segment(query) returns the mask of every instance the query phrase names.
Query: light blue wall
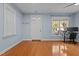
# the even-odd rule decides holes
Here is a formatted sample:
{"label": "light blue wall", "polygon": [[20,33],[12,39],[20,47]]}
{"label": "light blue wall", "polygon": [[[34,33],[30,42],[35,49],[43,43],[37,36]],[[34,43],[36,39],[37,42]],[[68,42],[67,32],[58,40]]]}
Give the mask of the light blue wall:
{"label": "light blue wall", "polygon": [[75,23],[75,14],[74,13],[70,16],[71,18],[71,27],[76,26],[74,25]]}
{"label": "light blue wall", "polygon": [[[51,29],[52,22],[51,24],[52,20],[52,18],[51,20],[52,16],[67,16],[71,18],[69,21],[70,21],[70,26],[74,25],[73,24],[72,16],[67,14],[68,15],[64,14],[57,14],[59,15],[55,14],[53,15],[47,14],[40,14],[42,17],[42,38],[45,39],[62,39],[62,36],[60,35],[54,35],[52,32],[52,27]],[[31,23],[30,25],[31,21],[31,17],[30,19],[31,15],[31,14],[27,15],[27,13],[24,17],[23,24],[22,23],[23,27],[23,30],[24,28],[23,33],[23,37],[24,39],[28,39],[31,38],[31,33],[30,35],[31,29],[30,31]],[[40,15],[38,14],[34,14],[35,15]],[[33,15],[33,14],[32,14],[32,15]]]}
{"label": "light blue wall", "polygon": [[13,7],[16,11],[16,35],[11,36],[7,37],[3,37],[3,23],[4,25],[3,17],[4,19],[3,12],[3,4],[0,3],[0,52],[14,44],[21,40],[22,40],[21,29],[22,16],[21,14],[18,10]]}
{"label": "light blue wall", "polygon": [[[74,13],[74,26],[79,27],[79,12],[75,12],[77,13]],[[79,33],[77,36],[77,40],[79,43]]]}
{"label": "light blue wall", "polygon": [[79,12],[78,12],[74,14],[74,26],[75,26],[79,27]]}
{"label": "light blue wall", "polygon": [[27,39],[25,38],[30,39],[31,39],[31,33],[30,35],[31,31],[31,24],[30,15],[25,15],[24,14],[22,23],[22,27],[23,31],[22,29],[23,37],[23,39]]}

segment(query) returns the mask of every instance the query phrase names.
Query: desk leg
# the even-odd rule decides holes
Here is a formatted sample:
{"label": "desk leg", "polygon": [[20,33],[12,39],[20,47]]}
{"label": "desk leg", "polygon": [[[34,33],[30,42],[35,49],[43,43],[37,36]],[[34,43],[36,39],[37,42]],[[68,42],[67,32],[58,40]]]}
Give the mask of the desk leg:
{"label": "desk leg", "polygon": [[65,41],[65,32],[64,34],[64,43]]}

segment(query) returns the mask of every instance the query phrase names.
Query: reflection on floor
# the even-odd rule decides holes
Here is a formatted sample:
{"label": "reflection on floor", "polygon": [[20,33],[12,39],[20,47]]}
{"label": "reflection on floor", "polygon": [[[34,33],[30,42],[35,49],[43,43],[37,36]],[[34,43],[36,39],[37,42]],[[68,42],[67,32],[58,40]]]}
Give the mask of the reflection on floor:
{"label": "reflection on floor", "polygon": [[7,52],[1,55],[4,56],[79,56],[79,44],[78,43],[76,44],[68,43],[60,42],[46,41],[24,41],[22,42],[13,48],[11,49]]}
{"label": "reflection on floor", "polygon": [[54,56],[66,56],[67,54],[67,53],[63,51],[67,51],[67,46],[65,45],[53,45],[52,48],[52,52]]}

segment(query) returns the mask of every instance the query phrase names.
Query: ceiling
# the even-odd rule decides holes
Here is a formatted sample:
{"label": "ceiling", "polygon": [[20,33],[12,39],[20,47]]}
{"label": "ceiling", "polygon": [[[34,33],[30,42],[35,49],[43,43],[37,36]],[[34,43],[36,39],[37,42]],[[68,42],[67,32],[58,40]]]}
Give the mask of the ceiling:
{"label": "ceiling", "polygon": [[[21,12],[26,13],[74,13],[79,11],[79,5],[72,5],[70,4],[74,4],[72,3],[13,3],[15,4],[11,4],[17,7]],[[70,6],[67,5],[71,5],[71,6]],[[69,6],[68,7],[67,7],[65,6]]]}

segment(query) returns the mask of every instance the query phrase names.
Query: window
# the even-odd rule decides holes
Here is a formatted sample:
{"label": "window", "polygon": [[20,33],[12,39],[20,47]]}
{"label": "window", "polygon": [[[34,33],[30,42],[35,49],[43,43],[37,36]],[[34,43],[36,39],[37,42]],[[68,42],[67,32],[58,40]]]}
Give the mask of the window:
{"label": "window", "polygon": [[16,16],[15,18],[16,15],[15,10],[8,5],[6,3],[4,6],[4,37],[12,35],[15,35],[16,33]]}
{"label": "window", "polygon": [[68,18],[64,17],[59,17],[57,18],[53,18],[52,23],[52,32],[57,35],[62,34],[63,31],[67,29],[65,28],[69,26],[69,22]]}

